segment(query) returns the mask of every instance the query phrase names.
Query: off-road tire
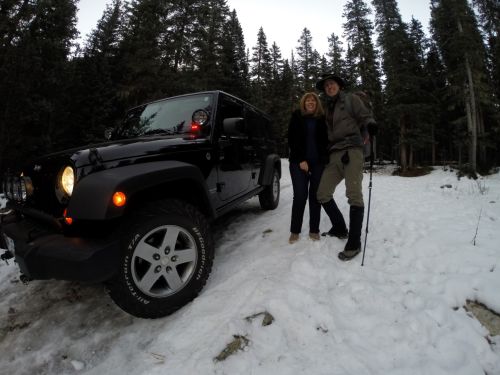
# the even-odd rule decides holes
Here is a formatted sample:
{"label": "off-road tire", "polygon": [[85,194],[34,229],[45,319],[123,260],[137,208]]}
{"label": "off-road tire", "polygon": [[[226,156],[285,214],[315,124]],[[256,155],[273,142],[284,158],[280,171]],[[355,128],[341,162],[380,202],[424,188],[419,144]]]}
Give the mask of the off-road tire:
{"label": "off-road tire", "polygon": [[107,289],[110,296],[121,309],[137,317],[144,318],[157,318],[169,315],[195,298],[204,286],[212,268],[214,252],[214,244],[206,218],[192,205],[178,200],[170,199],[149,205],[131,215],[122,240],[122,251],[119,270],[115,277],[107,283]]}
{"label": "off-road tire", "polygon": [[279,173],[276,167],[273,172],[272,180],[270,185],[266,186],[263,191],[259,195],[259,200],[261,208],[265,210],[273,210],[277,207],[279,203],[280,191],[280,182]]}

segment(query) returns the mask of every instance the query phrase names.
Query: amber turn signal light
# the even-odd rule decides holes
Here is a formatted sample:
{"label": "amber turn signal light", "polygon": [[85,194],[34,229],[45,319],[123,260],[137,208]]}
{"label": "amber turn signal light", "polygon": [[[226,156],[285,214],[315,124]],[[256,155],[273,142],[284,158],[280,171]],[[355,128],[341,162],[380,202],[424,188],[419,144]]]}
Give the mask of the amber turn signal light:
{"label": "amber turn signal light", "polygon": [[73,218],[67,216],[67,209],[65,209],[63,213],[64,220],[67,225],[71,225],[73,222]]}
{"label": "amber turn signal light", "polygon": [[118,207],[121,207],[125,205],[126,201],[126,195],[122,192],[115,192],[112,198],[113,204]]}

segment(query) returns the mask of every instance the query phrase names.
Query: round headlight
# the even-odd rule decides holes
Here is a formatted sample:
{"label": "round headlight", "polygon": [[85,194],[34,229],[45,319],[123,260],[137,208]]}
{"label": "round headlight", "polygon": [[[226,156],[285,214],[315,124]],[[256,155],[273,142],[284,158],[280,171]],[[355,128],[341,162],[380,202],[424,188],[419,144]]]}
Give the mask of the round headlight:
{"label": "round headlight", "polygon": [[61,175],[60,181],[60,185],[64,191],[68,196],[71,196],[74,186],[75,179],[74,172],[73,168],[69,166],[66,166],[63,171]]}

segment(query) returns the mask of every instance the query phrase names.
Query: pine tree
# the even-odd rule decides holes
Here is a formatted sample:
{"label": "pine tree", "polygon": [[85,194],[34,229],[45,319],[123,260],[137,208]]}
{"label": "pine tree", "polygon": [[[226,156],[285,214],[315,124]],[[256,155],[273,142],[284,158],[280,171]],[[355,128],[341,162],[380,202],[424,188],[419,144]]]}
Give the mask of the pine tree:
{"label": "pine tree", "polygon": [[[491,98],[490,88],[487,81],[486,53],[482,38],[473,12],[466,0],[432,0],[431,5],[431,24],[434,36],[447,69],[447,77],[450,83],[450,88],[455,95],[456,105],[465,108],[457,118],[455,123],[466,125],[467,136],[465,145],[468,149],[468,169],[473,176],[477,172],[478,141],[487,139],[484,118],[483,107],[488,107],[487,98]],[[486,156],[483,149],[482,157]]]}
{"label": "pine tree", "polygon": [[428,50],[429,46],[429,41],[425,34],[421,22],[412,17],[409,27],[409,36],[410,40],[415,50],[415,54],[417,59],[423,68],[424,63],[426,59],[426,54]]}
{"label": "pine tree", "polygon": [[222,71],[220,65],[220,61],[223,48],[223,35],[229,16],[229,9],[225,0],[209,0],[202,3],[198,17],[202,17],[199,23],[201,32],[197,37],[196,43],[198,46],[197,57],[199,61],[199,67],[197,81],[201,84],[200,89],[205,90],[217,89],[222,79]]}
{"label": "pine tree", "polygon": [[155,0],[134,0],[126,4],[126,10],[123,39],[120,44],[119,63],[117,67],[121,75],[122,79],[117,88],[118,95],[121,99],[122,108],[129,108],[150,100],[157,99],[165,94],[162,90],[162,68],[163,64],[161,43],[164,31],[168,26],[163,21],[170,9],[168,2],[159,2]]}
{"label": "pine tree", "polygon": [[[372,0],[375,10],[375,22],[378,33],[378,44],[381,50],[383,71],[385,76],[385,95],[386,123],[388,134],[393,137],[392,144],[399,143],[399,160],[403,174],[409,168],[413,168],[417,149],[418,150],[431,145],[431,128],[427,114],[429,110],[429,99],[424,86],[425,81],[423,77],[424,54],[422,50],[423,34],[420,23],[413,22],[410,27],[403,22],[395,0]],[[395,141],[397,136],[399,142]]]}
{"label": "pine tree", "polygon": [[[297,86],[297,74],[292,64],[290,64],[288,60],[284,60],[283,66],[283,70],[281,78],[282,86],[282,90],[284,101],[284,106],[286,114],[290,115],[291,112],[294,108],[299,99],[299,92]],[[286,125],[288,125],[288,116],[286,119]],[[283,136],[287,133],[282,133]]]}
{"label": "pine tree", "polygon": [[[331,66],[324,55],[322,55],[320,59],[319,68],[319,73],[320,75],[328,72],[332,72],[332,70]],[[343,75],[344,77],[346,76],[344,75]]]}
{"label": "pine tree", "polygon": [[258,84],[264,84],[270,80],[272,74],[272,70],[271,55],[269,50],[266,36],[262,27],[260,27],[257,36],[257,43],[252,49],[253,51],[251,61],[252,66],[251,69],[251,77],[252,81]]}
{"label": "pine tree", "polygon": [[299,84],[301,85],[304,91],[309,91],[313,90],[316,81],[319,74],[319,63],[320,57],[318,52],[313,49],[311,32],[306,28],[304,28],[298,41],[299,45],[296,49],[298,58],[296,60],[298,71]]}
{"label": "pine tree", "polygon": [[19,126],[15,126],[17,119],[23,112],[23,107],[26,103],[26,99],[23,93],[28,92],[31,83],[23,79],[24,75],[20,64],[25,56],[19,45],[26,37],[27,27],[34,14],[34,4],[21,0],[5,0],[0,3],[0,96],[3,100],[0,100],[0,172],[2,172],[5,165],[11,165],[13,161],[17,159],[15,153],[20,150],[17,143],[21,138],[22,130]]}
{"label": "pine tree", "polygon": [[356,57],[354,55],[350,46],[350,44],[348,44],[347,49],[345,56],[345,73],[346,81],[349,82],[361,82],[361,78],[357,69],[356,61]]}
{"label": "pine tree", "polygon": [[426,78],[425,85],[427,94],[433,104],[432,108],[427,114],[431,127],[432,142],[431,149],[431,159],[432,165],[436,165],[438,157],[442,163],[447,162],[452,159],[454,144],[456,141],[457,134],[453,132],[453,128],[451,123],[448,119],[447,108],[449,106],[447,94],[448,90],[448,86],[446,76],[446,71],[439,55],[438,49],[435,43],[431,42],[425,61],[424,70],[424,75]]}
{"label": "pine tree", "polygon": [[7,49],[15,44],[15,39],[25,32],[30,19],[31,19],[34,11],[34,4],[25,0],[3,0],[0,4],[0,51],[4,52],[0,54],[0,58],[4,57]]}
{"label": "pine tree", "polygon": [[262,27],[258,30],[257,39],[257,44],[252,48],[253,52],[251,60],[251,68],[252,98],[253,102],[259,107],[263,109],[266,102],[266,90],[271,80],[272,74],[272,60],[270,51],[268,47],[266,36]]}
{"label": "pine tree", "polygon": [[292,51],[291,58],[289,65],[290,69],[290,76],[293,82],[292,89],[292,95],[291,97],[293,100],[291,104],[291,108],[294,108],[302,95],[303,95],[304,91],[303,87],[299,78],[299,70],[298,65],[296,62],[295,54]]}
{"label": "pine tree", "polygon": [[334,33],[332,33],[328,40],[329,45],[327,55],[328,59],[327,63],[329,68],[323,72],[332,72],[342,77],[348,77],[348,73],[346,69],[346,64],[343,57],[345,51],[344,51],[342,42],[338,36]]}
{"label": "pine tree", "polygon": [[493,85],[496,88],[495,93],[498,101],[500,98],[500,25],[499,21],[500,17],[500,2],[497,0],[473,0],[472,2],[478,11],[480,24],[485,36],[487,48],[489,64],[492,75]]}
{"label": "pine tree", "polygon": [[289,108],[288,104],[289,96],[289,91],[290,82],[283,81],[285,80],[284,72],[286,61],[283,61],[280,49],[274,41],[270,49],[272,73],[264,95],[266,98],[266,102],[262,108],[264,110],[273,118],[273,138],[276,140],[279,151],[284,149],[283,128],[287,122]]}
{"label": "pine tree", "polygon": [[[163,57],[164,70],[169,70],[172,74],[172,78],[184,71],[193,71],[196,63],[195,48],[193,48],[196,31],[200,26],[200,20],[197,14],[201,13],[201,2],[189,0],[178,0],[170,2],[169,11],[164,13],[161,22],[164,26],[164,31],[162,35],[161,46]],[[172,92],[177,93],[178,88],[174,88]]]}
{"label": "pine tree", "polygon": [[[382,91],[379,64],[377,60],[377,54],[372,41],[373,29],[373,25],[369,18],[371,11],[363,0],[348,0],[344,6],[343,17],[347,20],[343,25],[344,31],[343,35],[348,43],[346,55],[345,72],[346,90],[356,91],[360,89],[365,92],[370,96],[375,118],[380,125],[384,124],[382,100]],[[385,138],[379,136],[377,142],[377,152],[384,149],[383,144],[380,140]]]}
{"label": "pine tree", "polygon": [[12,22],[8,22],[1,28],[2,43],[1,72],[3,73],[0,88],[2,95],[0,120],[2,141],[8,140],[8,144],[2,147],[2,158],[14,159],[18,162],[58,148],[58,143],[70,124],[67,106],[69,99],[67,94],[69,82],[67,64],[73,40],[77,34],[76,25],[76,0],[41,0],[36,2],[2,2],[1,8],[4,17],[11,21],[18,22],[14,31]]}
{"label": "pine tree", "polygon": [[222,54],[221,64],[222,72],[222,79],[220,88],[229,92],[247,100],[249,83],[248,80],[249,69],[245,53],[245,47],[243,33],[235,11],[233,10],[227,23],[223,37]]}
{"label": "pine tree", "polygon": [[120,103],[116,95],[116,87],[121,77],[118,68],[119,47],[122,39],[123,11],[121,0],[114,0],[112,4],[108,5],[99,21],[88,37],[83,50],[83,56],[74,58],[71,62],[74,72],[73,84],[71,90],[72,101],[70,105],[73,121],[72,133],[77,135],[76,139],[69,140],[71,144],[89,143],[103,139],[105,129],[113,126],[121,120],[125,108],[120,108]]}
{"label": "pine tree", "polygon": [[344,34],[349,46],[346,58],[348,59],[351,66],[349,69],[354,75],[346,78],[351,87],[360,87],[371,95],[376,117],[381,119],[381,107],[382,99],[380,77],[380,71],[377,60],[377,55],[372,41],[373,25],[368,16],[372,13],[363,0],[350,0],[345,4],[343,15],[347,21],[343,24],[344,30]]}
{"label": "pine tree", "polygon": [[298,101],[298,97],[296,95],[296,90],[295,86],[294,75],[288,60],[284,60],[280,83],[280,101],[279,112],[273,116],[278,135],[278,148],[280,156],[284,157],[288,157],[288,142],[287,138],[288,132],[288,125],[292,111]]}
{"label": "pine tree", "polygon": [[483,160],[491,160],[491,165],[497,165],[500,160],[498,153],[500,149],[500,24],[498,20],[500,19],[500,2],[497,0],[472,0],[479,15],[479,23],[482,30],[486,46],[487,60],[487,67],[490,77],[490,85],[495,96],[489,100],[486,98],[485,102],[488,102],[483,111],[484,116],[485,128],[489,130],[489,134],[485,134],[483,144],[489,144],[489,147],[496,150],[495,156],[489,157],[483,153],[486,151],[481,150]]}
{"label": "pine tree", "polygon": [[274,83],[275,82],[279,81],[281,73],[282,74],[284,61],[283,61],[280,49],[274,41],[270,49],[271,63],[272,70],[271,79]]}
{"label": "pine tree", "polygon": [[412,131],[412,141],[409,168],[414,167],[413,162],[415,161],[428,163],[430,154],[432,158],[433,145],[435,144],[433,124],[430,114],[440,110],[435,107],[436,102],[430,97],[428,89],[428,78],[423,74],[426,63],[426,55],[428,48],[429,42],[425,35],[421,23],[412,17],[411,22],[405,26],[408,33],[408,62],[409,74],[412,94],[414,98],[411,104],[411,117],[413,118]]}

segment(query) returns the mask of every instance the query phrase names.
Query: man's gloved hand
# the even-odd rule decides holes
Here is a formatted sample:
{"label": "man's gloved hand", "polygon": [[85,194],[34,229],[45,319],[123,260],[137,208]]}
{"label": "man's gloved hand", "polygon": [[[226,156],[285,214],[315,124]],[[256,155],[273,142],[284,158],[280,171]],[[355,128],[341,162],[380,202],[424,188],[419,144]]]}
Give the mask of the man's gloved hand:
{"label": "man's gloved hand", "polygon": [[378,126],[375,122],[371,122],[367,124],[367,129],[370,136],[371,137],[376,136],[378,132]]}

